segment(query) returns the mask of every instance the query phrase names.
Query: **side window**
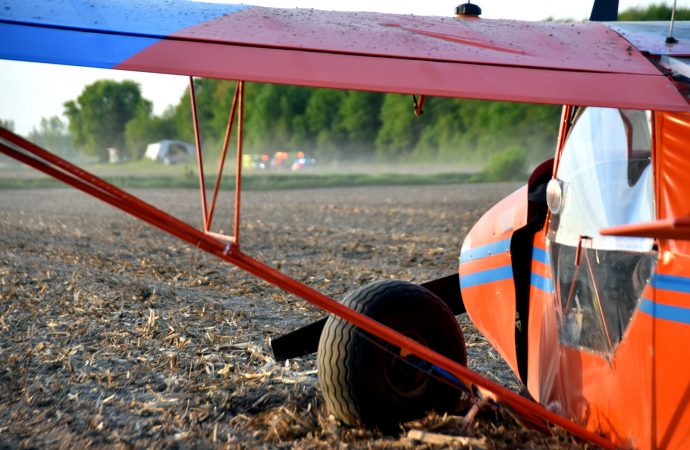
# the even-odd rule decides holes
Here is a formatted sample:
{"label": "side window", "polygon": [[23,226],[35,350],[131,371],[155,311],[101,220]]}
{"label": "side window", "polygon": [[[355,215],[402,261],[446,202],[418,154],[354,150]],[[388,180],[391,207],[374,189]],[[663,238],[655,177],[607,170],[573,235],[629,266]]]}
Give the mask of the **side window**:
{"label": "side window", "polygon": [[654,220],[654,187],[651,163],[651,138],[649,114],[644,111],[592,108],[580,109],[567,139],[561,157],[556,178],[549,185],[550,207],[552,211],[548,232],[548,244],[557,300],[560,306],[560,339],[565,344],[611,355],[620,341],[641,298],[642,292],[652,275],[656,260],[653,239],[601,236],[599,230],[606,227]]}

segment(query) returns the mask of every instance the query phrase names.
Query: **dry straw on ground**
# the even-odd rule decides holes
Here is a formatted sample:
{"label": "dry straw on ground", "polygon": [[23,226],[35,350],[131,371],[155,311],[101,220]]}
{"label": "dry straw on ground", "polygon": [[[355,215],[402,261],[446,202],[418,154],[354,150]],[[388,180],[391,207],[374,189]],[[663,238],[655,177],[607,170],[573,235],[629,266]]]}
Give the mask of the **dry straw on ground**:
{"label": "dry straw on ground", "polygon": [[[127,218],[70,190],[48,191],[3,191],[0,197],[0,447],[67,448],[101,447],[122,448],[397,448],[468,445],[489,448],[570,448],[578,446],[565,434],[545,435],[526,429],[500,408],[483,407],[468,425],[462,421],[470,403],[448,416],[431,415],[403,426],[397,436],[385,436],[373,431],[341,427],[327,413],[320,395],[313,357],[298,358],[278,365],[269,352],[269,339],[322,316],[308,305],[143,224]],[[372,280],[391,278],[420,282],[454,272],[463,236],[488,205],[516,187],[509,185],[319,190],[245,194],[244,250],[335,298]],[[464,318],[470,366],[514,389],[515,383],[510,371]],[[191,222],[198,223],[196,191],[142,191],[146,198]]]}

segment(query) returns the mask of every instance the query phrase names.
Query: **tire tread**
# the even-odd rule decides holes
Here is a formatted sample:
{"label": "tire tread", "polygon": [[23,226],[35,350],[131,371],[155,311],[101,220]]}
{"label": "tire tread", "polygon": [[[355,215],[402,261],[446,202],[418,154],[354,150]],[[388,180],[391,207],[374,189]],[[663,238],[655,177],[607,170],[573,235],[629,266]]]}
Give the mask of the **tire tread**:
{"label": "tire tread", "polygon": [[[320,338],[317,359],[317,365],[320,382],[328,410],[339,420],[350,426],[372,425],[371,418],[367,416],[366,408],[353,392],[356,383],[355,378],[350,371],[350,367],[355,367],[364,342],[369,339],[376,339],[339,317],[331,315],[327,321]],[[431,292],[420,286],[396,280],[389,280],[367,285],[347,295],[342,304],[375,319],[379,313],[384,312],[387,305],[381,299],[400,296],[417,296],[424,299],[424,307],[430,309],[430,314],[453,316],[449,308]],[[463,353],[460,362],[466,364],[465,344],[459,326],[456,321],[457,330]]]}

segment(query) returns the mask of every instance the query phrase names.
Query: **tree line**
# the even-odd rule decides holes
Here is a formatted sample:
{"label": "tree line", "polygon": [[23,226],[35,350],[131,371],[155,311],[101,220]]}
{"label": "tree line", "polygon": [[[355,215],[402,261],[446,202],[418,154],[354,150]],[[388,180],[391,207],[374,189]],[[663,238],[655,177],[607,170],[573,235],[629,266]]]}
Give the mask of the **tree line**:
{"label": "tree line", "polygon": [[[456,160],[483,161],[488,156],[510,146],[526,148],[530,159],[542,159],[552,154],[560,110],[559,106],[437,98],[427,98],[422,116],[415,116],[412,96],[252,83],[247,83],[245,93],[245,146],[247,153],[268,153],[301,150],[323,159],[334,160],[365,159],[423,161]],[[86,87],[78,98],[64,105],[74,146],[84,152],[102,159],[107,159],[107,148],[114,147],[126,150],[133,159],[141,157],[148,143],[164,139],[178,139],[194,143],[190,94],[185,92],[178,103],[159,116],[153,115],[151,102],[142,97],[139,86],[131,81],[100,80]],[[232,81],[209,79],[196,79],[195,84],[198,117],[202,142],[207,151],[219,151],[223,139],[235,85]],[[54,130],[60,125],[52,118],[40,127],[45,132]]]}

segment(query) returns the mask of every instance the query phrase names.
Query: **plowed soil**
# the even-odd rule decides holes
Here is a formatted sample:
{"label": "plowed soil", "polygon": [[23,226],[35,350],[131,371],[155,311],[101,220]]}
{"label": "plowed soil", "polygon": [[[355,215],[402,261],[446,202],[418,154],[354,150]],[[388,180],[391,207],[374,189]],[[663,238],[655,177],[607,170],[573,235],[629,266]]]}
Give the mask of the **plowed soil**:
{"label": "plowed soil", "polygon": [[[167,235],[71,189],[0,191],[0,448],[82,448],[86,447],[189,448],[394,448],[421,445],[406,438],[409,428],[477,438],[488,448],[569,448],[578,446],[562,432],[549,436],[524,428],[503,409],[485,406],[468,428],[461,425],[468,404],[446,417],[430,416],[402,426],[399,435],[383,435],[378,432],[341,426],[330,417],[321,398],[313,355],[278,364],[272,357],[269,340],[323,316],[321,311]],[[466,232],[488,207],[517,187],[514,183],[423,187],[360,188],[246,193],[243,198],[242,250],[334,298],[341,298],[349,291],[371,281],[394,278],[420,283],[456,272],[458,253]],[[459,317],[466,337],[470,367],[513,389],[518,389],[513,374],[465,318]],[[135,193],[190,223],[200,226],[198,192],[185,190],[142,190]],[[229,228],[229,211],[215,218],[215,229]]]}

